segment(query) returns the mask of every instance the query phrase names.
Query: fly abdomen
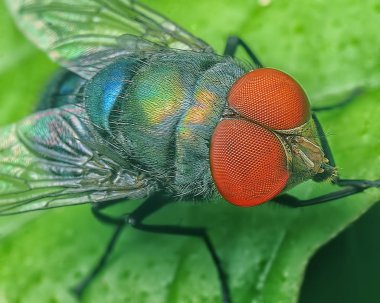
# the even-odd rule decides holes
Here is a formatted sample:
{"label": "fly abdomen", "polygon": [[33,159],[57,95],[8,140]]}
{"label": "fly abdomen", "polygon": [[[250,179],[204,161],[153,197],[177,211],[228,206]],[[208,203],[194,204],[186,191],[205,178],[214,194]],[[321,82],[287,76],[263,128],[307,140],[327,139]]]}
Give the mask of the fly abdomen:
{"label": "fly abdomen", "polygon": [[65,69],[60,69],[56,74],[50,82],[42,95],[41,99],[35,111],[40,111],[53,108],[57,108],[66,105],[70,104],[74,104],[80,102],[80,93],[82,86],[87,81],[76,74],[70,71]]}

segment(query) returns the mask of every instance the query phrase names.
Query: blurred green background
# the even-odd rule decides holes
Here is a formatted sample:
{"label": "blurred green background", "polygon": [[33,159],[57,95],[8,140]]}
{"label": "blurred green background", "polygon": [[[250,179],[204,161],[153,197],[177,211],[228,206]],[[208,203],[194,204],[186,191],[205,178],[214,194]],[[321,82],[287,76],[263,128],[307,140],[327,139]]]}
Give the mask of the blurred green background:
{"label": "blurred green background", "polygon": [[[301,82],[314,105],[327,104],[338,100],[358,86],[366,87],[366,91],[356,102],[343,109],[321,114],[320,118],[329,136],[342,176],[346,178],[379,178],[380,156],[380,101],[380,37],[378,30],[380,23],[380,5],[377,0],[364,2],[315,0],[307,1],[250,1],[246,0],[224,1],[146,0],[145,2],[211,44],[220,54],[228,35],[239,35],[255,50],[265,65],[285,70]],[[378,237],[380,208],[376,206],[327,245],[316,251],[380,200],[380,190],[372,190],[365,193],[329,204],[302,209],[286,209],[273,204],[249,209],[239,209],[221,201],[207,204],[197,203],[177,203],[160,212],[151,221],[157,223],[206,226],[229,274],[234,302],[274,303],[353,302],[379,302],[380,250]],[[99,223],[92,217],[87,205],[9,217],[0,217],[0,302],[76,302],[67,290],[86,274],[101,253],[112,230]],[[127,229],[105,271],[96,279],[84,298],[83,302],[137,302],[142,303],[169,302],[220,302],[218,281],[210,259],[202,243],[196,239],[152,235]],[[19,33],[7,12],[4,3],[0,2],[0,124],[4,125],[14,122],[31,113],[46,82],[57,67]],[[332,186],[309,182],[295,188],[292,192],[305,198],[333,190]],[[139,201],[132,201],[125,207],[133,209]]]}

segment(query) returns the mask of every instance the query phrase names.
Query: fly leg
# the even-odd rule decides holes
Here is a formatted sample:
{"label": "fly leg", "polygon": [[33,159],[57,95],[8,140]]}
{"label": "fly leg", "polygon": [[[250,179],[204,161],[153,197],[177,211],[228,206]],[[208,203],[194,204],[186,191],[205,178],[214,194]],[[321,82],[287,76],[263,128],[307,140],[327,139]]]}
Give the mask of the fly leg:
{"label": "fly leg", "polygon": [[231,303],[229,286],[228,286],[226,273],[224,271],[219,257],[218,256],[209,236],[205,228],[199,227],[188,227],[165,225],[154,225],[144,224],[143,222],[148,216],[152,214],[152,207],[157,207],[157,205],[166,205],[167,197],[161,196],[156,200],[152,199],[145,202],[142,206],[131,213],[128,219],[129,224],[135,229],[160,234],[166,234],[184,236],[196,237],[202,240],[206,246],[209,252],[217,271],[221,287],[222,297],[222,303]]}
{"label": "fly leg", "polygon": [[141,213],[147,216],[157,211],[168,203],[163,203],[164,199],[159,199],[157,194],[144,201],[141,205],[134,210],[131,215],[124,215],[120,217],[112,217],[101,212],[102,209],[120,203],[120,199],[102,204],[96,204],[92,206],[92,212],[97,219],[103,223],[115,226],[115,229],[103,253],[94,267],[86,277],[72,289],[73,294],[78,298],[80,298],[91,283],[105,266],[123,230],[134,221],[131,216],[134,214],[139,214]]}
{"label": "fly leg", "polygon": [[162,234],[166,234],[184,236],[196,237],[202,240],[206,246],[209,252],[216,269],[220,283],[222,299],[222,303],[231,303],[230,291],[227,280],[227,276],[224,270],[220,259],[216,252],[216,250],[205,228],[187,227],[176,226],[162,225],[152,225],[144,224],[139,221],[134,221],[133,227],[139,230],[155,233]]}
{"label": "fly leg", "polygon": [[360,87],[358,87],[351,91],[351,92],[348,96],[339,102],[331,105],[317,107],[313,107],[311,111],[318,112],[326,111],[338,108],[343,107],[350,103],[357,97],[363,93],[364,89]]}
{"label": "fly leg", "polygon": [[222,264],[213,244],[205,228],[187,227],[164,225],[150,225],[139,223],[135,223],[134,228],[141,230],[159,234],[166,234],[182,236],[196,237],[202,240],[206,246],[208,251],[210,254],[217,271],[221,289],[222,295],[222,303],[231,303],[231,297],[229,287],[228,288],[227,276],[223,269]]}
{"label": "fly leg", "polygon": [[259,59],[249,47],[243,40],[236,36],[229,36],[227,40],[224,52],[224,56],[228,56],[235,57],[235,56],[238,46],[241,46],[245,50],[248,55],[258,68],[262,68],[263,66]]}
{"label": "fly leg", "polygon": [[115,229],[110,240],[107,245],[105,250],[95,266],[87,276],[79,283],[72,289],[73,294],[78,298],[81,298],[83,294],[87,288],[100,272],[105,266],[107,261],[113,250],[117,241],[126,225],[123,221],[122,223],[118,224]]}
{"label": "fly leg", "polygon": [[[292,207],[300,207],[313,205],[327,202],[356,194],[362,192],[367,189],[373,187],[380,188],[380,180],[347,179],[342,179],[338,177],[331,181],[334,184],[343,188],[341,189],[330,193],[306,200],[302,200],[288,194],[280,195],[272,200],[284,205]],[[324,152],[326,158],[328,159],[331,166],[335,167],[335,161],[331,150],[321,125],[314,112],[312,115],[312,117],[315,123],[316,127],[321,143],[322,148]],[[315,181],[319,181],[317,178]]]}
{"label": "fly leg", "polygon": [[92,208],[95,217],[105,224],[110,224],[116,226],[115,230],[103,254],[93,269],[73,290],[75,295],[80,298],[89,285],[104,267],[123,229],[129,225],[135,229],[149,232],[156,233],[196,237],[203,240],[210,254],[217,271],[220,282],[222,294],[222,303],[231,303],[229,287],[228,286],[226,273],[224,271],[220,260],[205,228],[189,227],[162,225],[150,225],[142,223],[146,218],[153,214],[166,205],[170,203],[168,198],[160,194],[156,194],[145,201],[130,214],[119,217],[112,217],[101,212],[102,209],[114,203],[101,204]]}
{"label": "fly leg", "polygon": [[[374,182],[366,187],[354,186],[348,186],[340,190],[323,195],[314,198],[303,200],[289,194],[284,194],[276,197],[272,200],[280,204],[290,207],[301,207],[314,205],[323,203],[328,202],[339,199],[359,193],[370,187],[380,187],[380,180],[376,181],[371,181]],[[366,181],[364,180],[356,180],[359,181]],[[343,186],[342,184],[338,186]]]}

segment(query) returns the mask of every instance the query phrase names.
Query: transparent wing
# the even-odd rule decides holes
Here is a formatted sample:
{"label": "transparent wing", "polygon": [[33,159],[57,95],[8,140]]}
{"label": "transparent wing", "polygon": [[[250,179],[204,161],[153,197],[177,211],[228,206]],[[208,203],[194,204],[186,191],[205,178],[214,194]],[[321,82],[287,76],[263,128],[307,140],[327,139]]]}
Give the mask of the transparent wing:
{"label": "transparent wing", "polygon": [[[199,51],[212,51],[211,47],[174,23],[143,5],[133,0],[5,0],[20,28],[34,43],[47,52],[52,59],[71,70],[80,74],[80,59],[95,53],[102,53],[94,59],[87,60],[87,65],[92,64],[97,60],[116,56],[128,52],[152,48],[153,44],[172,48]],[[83,74],[88,78],[90,74]]]}
{"label": "transparent wing", "polygon": [[0,215],[91,202],[100,202],[124,198],[132,199],[145,197],[152,188],[152,184],[134,167],[130,166],[122,155],[121,151],[93,131],[84,118],[84,110],[77,107],[67,106],[58,109],[41,112],[31,116],[19,123],[0,129]]}

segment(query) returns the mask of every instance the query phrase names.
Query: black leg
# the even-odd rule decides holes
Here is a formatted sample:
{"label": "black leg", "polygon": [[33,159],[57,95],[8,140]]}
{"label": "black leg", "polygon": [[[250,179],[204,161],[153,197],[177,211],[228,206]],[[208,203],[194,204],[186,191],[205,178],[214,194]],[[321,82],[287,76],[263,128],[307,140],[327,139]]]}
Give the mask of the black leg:
{"label": "black leg", "polygon": [[351,91],[351,93],[345,98],[339,102],[331,105],[318,107],[314,107],[311,109],[315,112],[318,112],[330,110],[338,108],[345,106],[353,101],[353,100],[364,92],[364,89],[360,87],[357,88]]}
{"label": "black leg", "polygon": [[203,228],[196,228],[176,226],[160,225],[148,225],[136,222],[133,226],[134,228],[145,231],[155,233],[176,235],[197,237],[201,239],[205,244],[210,254],[217,271],[220,283],[223,303],[231,303],[230,291],[228,285],[227,276],[222,266],[220,259],[217,254],[215,249],[208,235],[206,230]]}
{"label": "black leg", "polygon": [[290,207],[301,207],[308,206],[325,203],[331,201],[335,200],[355,194],[363,191],[364,189],[359,188],[355,187],[348,187],[341,190],[324,195],[309,199],[305,200],[298,199],[298,198],[288,194],[284,194],[276,197],[272,200],[280,204]]}
{"label": "black leg", "polygon": [[77,297],[81,297],[89,285],[104,267],[123,229],[128,225],[136,229],[154,233],[169,234],[176,235],[197,237],[203,240],[210,254],[217,271],[221,286],[223,303],[231,303],[229,287],[228,288],[227,277],[224,271],[220,260],[206,230],[203,228],[160,225],[159,226],[143,224],[143,221],[150,216],[169,203],[169,199],[163,195],[158,194],[149,198],[131,213],[120,217],[112,217],[101,212],[102,209],[107,207],[107,204],[96,205],[91,209],[97,219],[104,223],[116,226],[116,228],[103,254],[92,271],[72,290]]}
{"label": "black leg", "polygon": [[107,203],[93,205],[92,210],[95,217],[100,221],[106,224],[116,226],[113,234],[102,255],[95,266],[85,278],[72,289],[73,294],[78,298],[82,298],[81,297],[91,283],[105,266],[107,261],[109,258],[121,233],[126,226],[134,223],[133,215],[135,215],[139,218],[144,218],[155,212],[168,203],[167,200],[161,199],[161,195],[157,194],[147,199],[129,215],[124,215],[120,217],[113,217],[102,213],[101,210],[103,209],[121,202],[122,201],[114,201]]}
{"label": "black leg", "polygon": [[263,66],[262,64],[255,54],[243,40],[236,36],[232,36],[228,37],[224,52],[224,56],[228,56],[235,57],[236,52],[238,47],[239,46],[243,47],[243,48],[258,68],[262,68]]}
{"label": "black leg", "polygon": [[197,237],[203,240],[210,254],[217,271],[220,282],[222,294],[222,303],[231,303],[229,287],[227,281],[227,277],[224,271],[220,260],[206,230],[203,228],[160,225],[151,225],[143,224],[143,222],[149,215],[153,213],[152,209],[157,208],[161,208],[162,206],[167,204],[167,198],[161,195],[160,199],[148,201],[129,216],[129,224],[136,229],[154,233]]}
{"label": "black leg", "polygon": [[315,113],[312,113],[312,118],[316,127],[317,133],[320,140],[322,149],[326,158],[329,160],[329,164],[334,167],[336,166],[334,158],[326,136],[321,124],[318,119]]}
{"label": "black leg", "polygon": [[105,266],[107,261],[113,250],[117,241],[119,238],[122,231],[126,225],[126,224],[122,223],[117,225],[115,230],[105,250],[95,266],[87,276],[79,283],[72,289],[73,294],[78,298],[81,298],[84,292],[91,283]]}
{"label": "black leg", "polygon": [[[358,188],[364,190],[371,187],[379,187],[380,180],[371,181],[371,180],[344,179],[342,179],[338,176],[332,180],[332,183],[342,187],[345,186],[357,187]],[[320,123],[315,113],[312,113],[312,118],[316,126],[317,131],[325,157],[329,160],[329,165],[335,167],[336,165],[332,152],[327,140],[326,136]],[[319,179],[313,179],[316,181],[320,181]]]}
{"label": "black leg", "polygon": [[[337,176],[330,182],[336,185],[344,188],[330,193],[306,200],[302,200],[288,194],[280,195],[272,200],[276,202],[290,207],[300,207],[314,205],[323,203],[335,200],[352,195],[362,192],[369,188],[375,187],[380,188],[380,180],[376,180],[372,181],[371,180],[349,179],[342,179]],[[312,118],[315,123],[317,131],[325,157],[329,160],[329,165],[335,168],[335,161],[330,147],[326,138],[326,136],[318,119],[315,113],[313,113]],[[322,177],[314,178],[314,181],[321,181],[324,179],[321,173]]]}

